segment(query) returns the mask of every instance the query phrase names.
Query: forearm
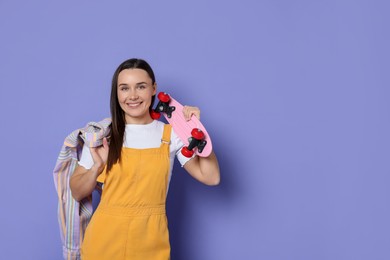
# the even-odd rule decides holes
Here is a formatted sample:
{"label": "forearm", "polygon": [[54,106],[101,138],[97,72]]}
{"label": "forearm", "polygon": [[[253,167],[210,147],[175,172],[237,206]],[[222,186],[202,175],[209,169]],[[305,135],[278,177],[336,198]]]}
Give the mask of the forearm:
{"label": "forearm", "polygon": [[88,170],[80,166],[78,166],[78,167],[75,171],[70,180],[70,186],[73,198],[78,201],[80,201],[91,194],[95,188],[96,186],[97,181],[96,181],[102,170],[95,166]]}
{"label": "forearm", "polygon": [[214,152],[213,152],[207,157],[201,157],[197,156],[198,160],[200,171],[203,177],[202,178],[204,183],[208,185],[218,185],[220,182],[220,173],[218,161],[216,156]]}

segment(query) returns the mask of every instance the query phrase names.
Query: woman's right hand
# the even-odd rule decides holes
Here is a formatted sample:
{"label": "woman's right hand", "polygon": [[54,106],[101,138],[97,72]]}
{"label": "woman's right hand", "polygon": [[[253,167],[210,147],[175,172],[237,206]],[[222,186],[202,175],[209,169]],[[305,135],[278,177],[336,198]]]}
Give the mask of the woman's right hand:
{"label": "woman's right hand", "polygon": [[90,149],[91,153],[94,163],[93,167],[97,169],[99,173],[101,173],[106,165],[108,156],[109,148],[108,142],[106,137],[104,137],[103,140],[103,145],[98,147],[91,147]]}

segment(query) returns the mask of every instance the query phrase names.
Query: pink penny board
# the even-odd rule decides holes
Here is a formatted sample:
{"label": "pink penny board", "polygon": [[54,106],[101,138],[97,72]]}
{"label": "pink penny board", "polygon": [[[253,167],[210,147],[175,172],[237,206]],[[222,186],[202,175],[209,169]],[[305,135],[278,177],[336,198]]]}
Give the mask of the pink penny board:
{"label": "pink penny board", "polygon": [[[206,157],[210,155],[212,151],[212,143],[209,135],[206,129],[196,116],[192,116],[188,122],[184,117],[183,110],[183,106],[169,95],[165,93],[160,92],[158,96],[160,100],[158,106],[155,110],[155,112],[162,103],[160,97],[162,96],[170,100],[163,105],[169,106],[168,110],[173,110],[171,111],[162,111],[162,107],[161,110],[164,117],[165,117],[169,124],[171,124],[175,132],[182,141],[187,148],[190,144],[190,140],[193,135],[193,129],[199,129],[204,135],[203,140],[207,142],[204,146],[202,151],[200,153],[197,146],[193,149],[194,153],[201,157]],[[197,135],[197,133],[194,134]]]}

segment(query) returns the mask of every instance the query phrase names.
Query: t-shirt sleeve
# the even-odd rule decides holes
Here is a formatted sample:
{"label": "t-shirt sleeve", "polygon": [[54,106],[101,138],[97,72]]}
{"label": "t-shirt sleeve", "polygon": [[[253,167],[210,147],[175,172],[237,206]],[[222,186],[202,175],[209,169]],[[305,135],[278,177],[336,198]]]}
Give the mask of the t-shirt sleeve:
{"label": "t-shirt sleeve", "polygon": [[172,127],[171,138],[171,140],[174,151],[175,151],[176,157],[180,163],[182,167],[191,159],[194,157],[194,156],[190,158],[184,156],[181,152],[181,150],[184,145],[184,144],[174,131]]}
{"label": "t-shirt sleeve", "polygon": [[93,161],[92,156],[90,150],[90,149],[85,143],[83,146],[82,153],[81,157],[78,163],[79,165],[85,167],[83,168],[90,169],[93,165]]}

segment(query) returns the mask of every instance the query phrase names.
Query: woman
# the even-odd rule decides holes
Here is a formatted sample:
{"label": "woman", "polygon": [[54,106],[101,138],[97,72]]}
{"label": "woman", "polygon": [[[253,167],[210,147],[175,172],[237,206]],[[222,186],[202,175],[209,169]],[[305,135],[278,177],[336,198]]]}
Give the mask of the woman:
{"label": "woman", "polygon": [[[207,185],[217,185],[220,180],[218,161],[213,151],[209,157],[199,157],[187,158],[180,154],[180,150],[183,144],[170,126],[152,119],[150,114],[154,101],[157,87],[153,71],[146,61],[139,59],[128,59],[118,67],[113,76],[110,102],[112,122],[110,143],[105,137],[102,147],[90,148],[84,146],[81,159],[70,180],[70,185],[73,197],[78,201],[90,195],[98,182],[104,183],[103,191],[100,203],[87,228],[81,250],[82,260],[91,260],[107,259],[111,260],[130,259],[170,259],[170,251],[169,238],[165,208],[166,197],[175,155],[188,173],[199,181]],[[195,107],[185,107],[184,114],[188,120],[192,115],[199,117],[201,112]]]}

